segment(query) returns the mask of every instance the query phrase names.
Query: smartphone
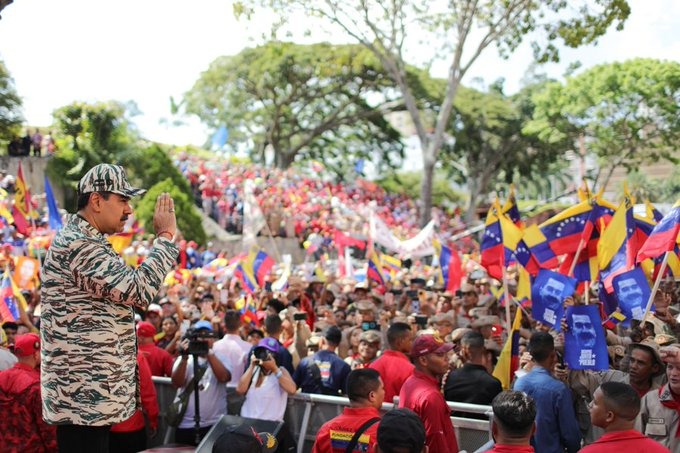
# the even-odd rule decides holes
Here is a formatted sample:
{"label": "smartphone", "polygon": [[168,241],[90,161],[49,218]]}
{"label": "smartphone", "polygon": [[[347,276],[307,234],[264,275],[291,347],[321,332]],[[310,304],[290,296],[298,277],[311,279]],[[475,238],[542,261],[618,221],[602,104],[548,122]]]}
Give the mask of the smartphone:
{"label": "smartphone", "polygon": [[564,358],[563,356],[560,352],[556,350],[557,360],[558,358],[558,363],[563,369],[565,366]]}
{"label": "smartphone", "polygon": [[462,298],[463,294],[461,289],[459,289],[455,291],[455,297],[460,298]]}
{"label": "smartphone", "polygon": [[307,320],[307,316],[308,317],[306,312],[297,312],[293,314],[293,320],[296,321],[303,321]]}
{"label": "smartphone", "polygon": [[411,312],[416,313],[420,310],[420,301],[416,299],[411,301]]}
{"label": "smartphone", "polygon": [[415,318],[415,322],[418,326],[425,327],[426,327],[428,319],[429,318],[425,315],[416,315]]}
{"label": "smartphone", "polygon": [[374,330],[378,330],[378,327],[376,322],[375,321],[372,321],[368,322],[363,322],[361,326],[362,327],[362,331]]}

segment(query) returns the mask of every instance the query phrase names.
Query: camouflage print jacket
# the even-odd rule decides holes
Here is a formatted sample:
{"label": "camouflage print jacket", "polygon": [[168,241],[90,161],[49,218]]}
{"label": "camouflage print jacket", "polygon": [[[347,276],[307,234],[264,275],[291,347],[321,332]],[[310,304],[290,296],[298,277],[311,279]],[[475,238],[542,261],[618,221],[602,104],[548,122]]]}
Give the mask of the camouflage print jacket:
{"label": "camouflage print jacket", "polygon": [[172,242],[165,239],[157,239],[146,260],[136,269],[126,266],[103,235],[81,217],[73,215],[54,239],[49,249],[41,272],[42,288],[42,304],[41,325],[42,347],[41,379],[43,406],[43,417],[48,423],[99,426],[112,425],[131,417],[140,403],[136,369],[136,342],[133,307],[145,309],[157,293],[165,275],[172,269],[178,254],[178,249]]}

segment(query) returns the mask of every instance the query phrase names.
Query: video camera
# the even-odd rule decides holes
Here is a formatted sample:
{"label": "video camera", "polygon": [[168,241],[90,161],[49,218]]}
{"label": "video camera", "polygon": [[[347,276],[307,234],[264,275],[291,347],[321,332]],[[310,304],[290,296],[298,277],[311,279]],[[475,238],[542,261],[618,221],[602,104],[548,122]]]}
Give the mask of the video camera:
{"label": "video camera", "polygon": [[189,345],[187,349],[182,352],[186,354],[201,356],[207,355],[210,349],[209,345],[206,340],[211,338],[215,339],[219,338],[215,332],[205,329],[201,329],[189,328],[183,337],[183,339],[189,339]]}

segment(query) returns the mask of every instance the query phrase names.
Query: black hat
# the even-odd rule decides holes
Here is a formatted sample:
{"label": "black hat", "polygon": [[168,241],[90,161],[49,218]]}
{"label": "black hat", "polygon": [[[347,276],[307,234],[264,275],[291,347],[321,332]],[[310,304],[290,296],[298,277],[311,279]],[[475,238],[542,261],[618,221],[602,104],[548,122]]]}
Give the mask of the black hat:
{"label": "black hat", "polygon": [[425,429],[422,421],[414,411],[404,408],[390,410],[384,415],[377,429],[377,442],[381,450],[389,451],[394,447],[405,447],[410,451],[422,451],[426,441]]}
{"label": "black hat", "polygon": [[241,425],[229,426],[226,431],[217,438],[213,445],[212,452],[215,453],[268,453],[277,450],[277,440],[272,434],[263,432],[258,434],[253,427],[243,424]]}

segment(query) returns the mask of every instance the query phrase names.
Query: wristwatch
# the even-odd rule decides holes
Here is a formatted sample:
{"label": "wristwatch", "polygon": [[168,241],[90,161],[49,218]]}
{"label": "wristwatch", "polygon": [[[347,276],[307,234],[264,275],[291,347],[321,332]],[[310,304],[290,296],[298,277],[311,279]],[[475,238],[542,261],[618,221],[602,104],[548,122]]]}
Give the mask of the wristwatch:
{"label": "wristwatch", "polygon": [[280,367],[276,373],[275,372],[275,376],[277,379],[280,378],[283,374],[282,370]]}

